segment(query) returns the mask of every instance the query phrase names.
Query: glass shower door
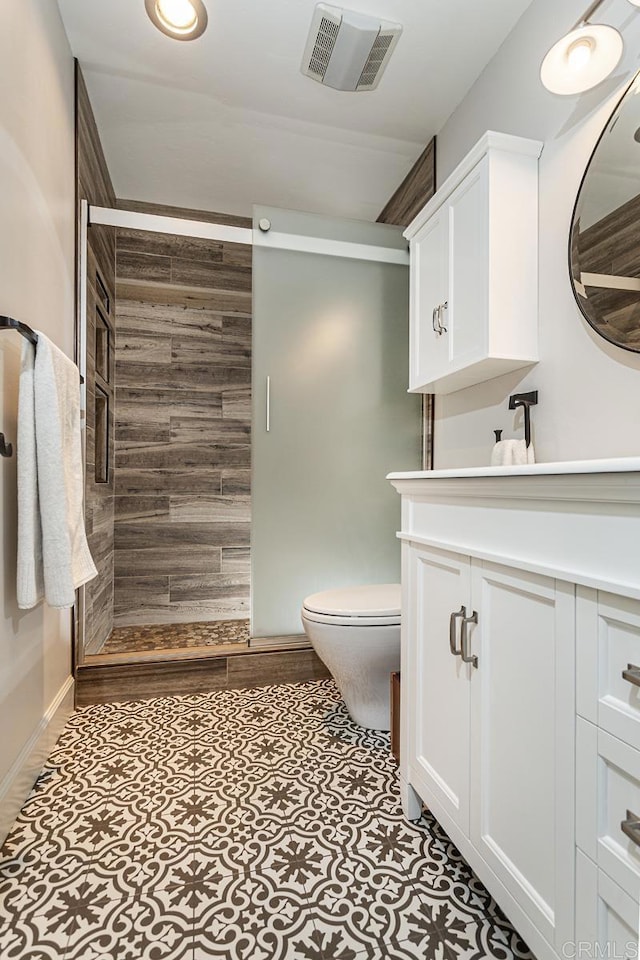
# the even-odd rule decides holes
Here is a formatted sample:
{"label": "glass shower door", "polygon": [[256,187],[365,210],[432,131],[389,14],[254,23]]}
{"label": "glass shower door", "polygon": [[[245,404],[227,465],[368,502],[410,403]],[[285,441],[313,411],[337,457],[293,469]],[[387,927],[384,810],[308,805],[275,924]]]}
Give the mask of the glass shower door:
{"label": "glass shower door", "polygon": [[421,469],[421,398],[408,394],[408,256],[406,242],[397,228],[256,206],[254,212],[253,289],[253,397],[252,638],[301,635],[300,607],[307,594],[334,587],[399,581],[400,553],[396,532],[400,525],[400,501],[385,476],[392,470]]}

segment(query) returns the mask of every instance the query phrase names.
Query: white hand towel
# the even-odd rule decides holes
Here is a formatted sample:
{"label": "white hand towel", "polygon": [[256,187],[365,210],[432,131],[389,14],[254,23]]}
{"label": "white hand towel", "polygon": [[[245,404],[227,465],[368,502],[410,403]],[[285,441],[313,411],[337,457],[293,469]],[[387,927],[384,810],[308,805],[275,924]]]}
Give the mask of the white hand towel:
{"label": "white hand towel", "polygon": [[44,595],[44,586],[41,527],[38,494],[36,448],[34,377],[35,349],[26,339],[22,347],[22,359],[19,386],[17,444],[18,506],[17,583],[17,602],[20,609],[29,609],[35,606]]}
{"label": "white hand towel", "polygon": [[[19,495],[19,507],[23,500],[28,501],[24,517],[19,520],[18,605],[31,608],[42,596],[42,581],[46,603],[55,608],[69,608],[75,603],[75,589],[98,575],[88,547],[84,526],[83,487],[79,397],[79,376],[77,367],[46,337],[39,332],[35,361],[23,358],[20,386],[21,395],[32,387],[35,419],[35,467],[28,437],[25,452],[18,448],[18,483],[25,483],[24,495]],[[41,533],[41,555],[33,514],[39,513]],[[33,510],[33,473],[37,474],[37,494]],[[30,400],[25,395],[24,408],[29,408]],[[21,426],[28,435],[29,423]],[[27,344],[25,348],[32,353],[34,349]],[[32,365],[32,379],[28,373]]]}
{"label": "white hand towel", "polygon": [[535,457],[533,443],[527,448],[524,440],[509,439],[499,441],[494,445],[491,456],[491,466],[504,466],[525,465],[535,463]]}

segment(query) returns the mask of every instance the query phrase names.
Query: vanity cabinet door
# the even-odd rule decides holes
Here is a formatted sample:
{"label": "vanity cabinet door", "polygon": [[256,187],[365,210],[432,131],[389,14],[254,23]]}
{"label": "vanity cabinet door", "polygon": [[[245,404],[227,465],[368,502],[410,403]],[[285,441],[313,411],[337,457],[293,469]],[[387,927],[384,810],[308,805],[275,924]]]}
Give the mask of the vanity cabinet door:
{"label": "vanity cabinet door", "polygon": [[[469,828],[469,723],[470,667],[452,652],[450,644],[459,645],[461,619],[451,616],[469,608],[470,586],[470,559],[457,554],[412,546],[405,555],[407,592],[403,615],[402,714],[401,776],[404,783],[410,783],[437,817],[443,813],[467,835]],[[453,640],[449,632],[452,621],[454,630]]]}
{"label": "vanity cabinet door", "polygon": [[426,383],[440,376],[448,363],[448,339],[443,330],[446,325],[448,302],[448,272],[447,209],[445,205],[431,218],[420,233],[411,243],[410,358],[410,390],[418,390]]}
{"label": "vanity cabinet door", "polygon": [[479,658],[471,680],[471,840],[475,849],[546,939],[557,948],[572,938],[574,873],[575,613],[575,588],[572,584],[474,559],[472,571],[472,599],[479,618],[470,635],[471,652]]}

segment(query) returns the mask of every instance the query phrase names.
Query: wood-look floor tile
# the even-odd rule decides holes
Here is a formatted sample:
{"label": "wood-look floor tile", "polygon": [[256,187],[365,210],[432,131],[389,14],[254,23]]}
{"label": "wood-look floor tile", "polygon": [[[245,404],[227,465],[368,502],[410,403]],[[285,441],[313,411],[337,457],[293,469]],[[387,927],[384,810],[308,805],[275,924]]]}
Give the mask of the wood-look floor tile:
{"label": "wood-look floor tile", "polygon": [[[169,416],[171,409],[176,406],[176,392],[172,389],[146,388],[142,386],[128,387],[119,386],[117,396],[118,412],[124,420],[139,421],[149,420],[153,422],[162,421]],[[178,408],[182,416],[205,417],[222,417],[222,390],[214,391],[196,391],[180,389]]]}
{"label": "wood-look floor tile", "polygon": [[252,266],[252,258],[253,248],[251,244],[229,243],[225,242],[223,245],[223,261],[225,264],[241,266],[251,268]]}
{"label": "wood-look floor tile", "polygon": [[[92,499],[92,508],[91,517],[93,526],[97,531],[108,530],[113,522],[114,510],[114,502],[111,490],[104,496],[100,496],[100,488],[95,495]],[[105,486],[103,485],[95,485],[99,488]]]}
{"label": "wood-look floor tile", "polygon": [[122,228],[118,228],[116,232],[116,240],[118,252],[125,251],[146,255],[153,255],[197,260],[203,262],[221,262],[223,258],[223,243],[206,239]]}
{"label": "wood-look floor tile", "polygon": [[172,521],[181,522],[193,522],[238,521],[249,522],[251,518],[251,497],[218,497],[196,496],[179,496],[173,495],[170,499],[170,517]]}
{"label": "wood-look floor tile", "polygon": [[252,405],[251,386],[225,389],[222,395],[222,414],[223,418],[243,420],[250,425],[252,416]]}
{"label": "wood-look floor tile", "polygon": [[137,280],[120,280],[117,285],[118,295],[130,301],[140,301],[146,304],[160,304],[173,308],[204,309],[225,314],[239,314],[250,317],[252,311],[252,299],[250,291],[246,292],[203,288],[204,287],[159,283]]}
{"label": "wood-look floor tile", "polygon": [[221,598],[216,600],[173,603],[168,607],[162,606],[155,608],[150,606],[142,610],[135,607],[131,608],[125,613],[118,613],[113,620],[114,626],[141,625],[166,625],[169,620],[171,624],[188,623],[200,620],[207,621],[214,621],[231,619],[246,618],[250,616],[250,606],[248,598]]}
{"label": "wood-look floor tile", "polygon": [[171,439],[171,430],[167,411],[165,415],[157,418],[155,422],[150,419],[141,422],[136,420],[128,421],[123,417],[118,417],[115,427],[115,441],[118,449],[122,450],[142,445],[168,444]]}
{"label": "wood-look floor tile", "polygon": [[[184,443],[205,443],[240,445],[249,445],[251,438],[251,424],[247,420],[207,418],[194,417],[187,415],[179,415],[170,417],[170,437],[173,442]],[[223,395],[223,414],[224,412],[225,399]]]}
{"label": "wood-look floor tile", "polygon": [[251,493],[251,470],[245,470],[223,469],[221,475],[221,489],[222,495],[226,497],[243,496],[249,496]]}
{"label": "wood-look floor tile", "polygon": [[251,377],[250,365],[230,365],[199,363],[185,363],[151,364],[126,361],[122,361],[117,364],[117,378],[118,388],[124,387],[135,388],[144,385],[145,389],[166,390],[166,389],[195,391],[200,390],[215,392],[226,386],[250,385]]}
{"label": "wood-look floor tile", "polygon": [[153,303],[125,300],[119,294],[117,302],[117,326],[118,334],[160,334],[164,335],[193,334],[212,337],[221,336],[224,313],[202,308],[192,309],[184,308],[176,309],[175,306]]}
{"label": "wood-look floor tile", "polygon": [[168,607],[170,602],[170,579],[168,575],[160,577],[146,577],[142,576],[128,577],[115,577],[114,582],[114,610],[116,617],[130,609],[142,610],[146,608]]}
{"label": "wood-look floor tile", "polygon": [[221,572],[227,574],[243,574],[250,575],[250,548],[228,547],[222,547],[222,559]]}
{"label": "wood-look floor tile", "polygon": [[115,515],[118,521],[135,521],[152,518],[167,518],[170,514],[170,496],[122,496],[116,495],[115,500]]}
{"label": "wood-look floor tile", "polygon": [[230,686],[243,687],[259,686],[272,683],[289,682],[326,678],[330,677],[329,671],[317,657],[313,650],[297,651],[294,658],[291,651],[285,654],[276,653],[254,654],[250,657],[229,658],[228,679]]}
{"label": "wood-look floor tile", "polygon": [[116,445],[118,470],[122,468],[143,470],[147,469],[166,469],[176,466],[182,468],[202,468],[207,467],[214,471],[227,468],[249,468],[251,459],[249,445],[192,444],[175,442],[168,445],[142,445],[138,447],[121,449],[120,445]]}
{"label": "wood-look floor tile", "polygon": [[239,316],[225,315],[222,322],[222,336],[228,342],[235,342],[242,343],[251,349],[252,341],[252,318]]}
{"label": "wood-look floor tile", "polygon": [[138,522],[116,521],[115,538],[116,553],[123,551],[142,550],[146,548],[158,548],[163,544],[168,551],[177,545],[186,548],[198,546],[216,547],[227,546],[247,546],[250,542],[250,523],[244,522],[189,523],[153,521],[142,523]]}
{"label": "wood-look floor tile", "polygon": [[160,496],[165,495],[183,494],[186,490],[190,495],[201,494],[206,496],[222,494],[221,471],[207,468],[197,469],[185,468],[180,462],[166,469],[127,469],[119,465],[117,491],[118,495],[134,495],[143,494]]}
{"label": "wood-look floor tile", "polygon": [[238,227],[251,230],[253,225],[252,217],[240,217],[236,215],[191,208],[118,198],[115,203],[117,209],[148,213],[153,215],[170,217]]}
{"label": "wood-look floor tile", "polygon": [[[176,558],[174,552],[166,545],[152,548],[118,548],[115,553],[115,577],[139,576],[142,570],[150,576],[170,575],[176,572]],[[182,574],[207,574],[220,569],[220,547],[197,544],[192,544],[180,557],[180,570]]]}
{"label": "wood-look floor tile", "polygon": [[116,259],[116,275],[119,280],[138,280],[171,282],[171,262],[170,258],[117,250]]}
{"label": "wood-look floor tile", "polygon": [[122,666],[110,665],[106,668],[84,666],[80,673],[76,700],[78,707],[114,701],[141,700],[153,697],[172,696],[205,692],[215,689],[225,689],[227,685],[227,657],[210,657],[204,660],[181,662],[164,665],[160,668],[155,664],[127,664]]}
{"label": "wood-look floor tile", "polygon": [[141,333],[134,333],[118,330],[116,349],[116,363],[124,361],[132,361],[142,363],[169,363],[172,358],[171,336],[163,334]]}
{"label": "wood-look floor tile", "polygon": [[252,287],[252,272],[250,268],[225,264],[221,265],[212,263],[173,259],[171,263],[171,282],[175,284],[227,291],[232,290],[244,292],[250,292]]}
{"label": "wood-look floor tile", "polygon": [[227,341],[224,336],[220,339],[180,335],[172,338],[171,354],[170,359],[175,362],[184,364],[193,363],[213,363],[251,366],[251,350],[250,345]]}
{"label": "wood-look floor tile", "polygon": [[206,576],[171,576],[170,581],[170,603],[203,602],[208,604],[212,601],[223,599],[248,599],[250,591],[248,579],[243,583],[239,576],[224,574]]}

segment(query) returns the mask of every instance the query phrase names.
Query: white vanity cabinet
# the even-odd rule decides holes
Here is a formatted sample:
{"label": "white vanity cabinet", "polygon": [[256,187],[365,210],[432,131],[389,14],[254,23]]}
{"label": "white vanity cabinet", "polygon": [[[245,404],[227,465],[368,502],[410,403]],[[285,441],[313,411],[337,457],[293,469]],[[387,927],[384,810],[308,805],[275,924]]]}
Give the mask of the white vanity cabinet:
{"label": "white vanity cabinet", "polygon": [[490,132],[485,135],[405,231],[411,250],[410,361],[410,392],[449,393],[538,361],[537,334],[538,189],[537,165],[542,143]]}
{"label": "white vanity cabinet", "polygon": [[640,666],[640,460],[607,474],[590,465],[545,465],[390,475],[402,497],[403,605],[402,645],[401,784],[405,814],[414,819],[426,803],[540,960],[574,957],[573,943],[626,937],[640,915],[640,830],[631,814],[640,816],[640,689],[632,666]]}
{"label": "white vanity cabinet", "polygon": [[455,825],[500,882],[551,943],[569,940],[573,927],[573,903],[566,893],[573,883],[573,841],[574,604],[571,584],[447,551],[405,543],[403,573],[407,586],[403,609],[407,620],[403,637],[402,696],[409,705],[405,719],[407,727],[407,779],[418,796],[425,800],[447,830]]}

